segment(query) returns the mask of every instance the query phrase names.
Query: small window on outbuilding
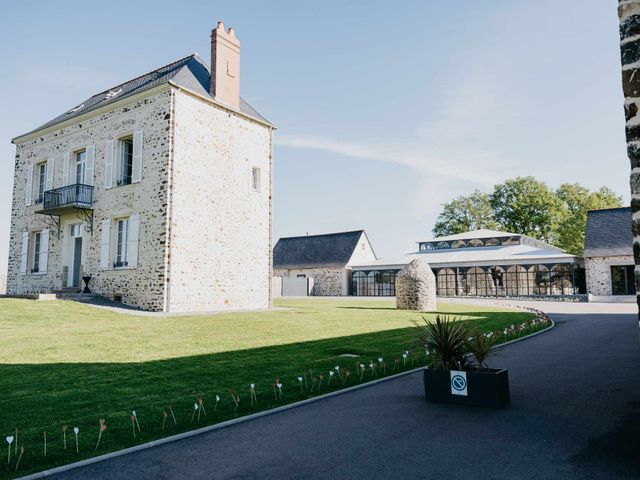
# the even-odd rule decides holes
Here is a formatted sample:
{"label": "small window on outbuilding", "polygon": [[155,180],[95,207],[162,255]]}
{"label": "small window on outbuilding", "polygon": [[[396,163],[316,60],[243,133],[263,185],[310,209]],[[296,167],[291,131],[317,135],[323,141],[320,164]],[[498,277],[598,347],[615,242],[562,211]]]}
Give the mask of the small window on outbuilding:
{"label": "small window on outbuilding", "polygon": [[252,170],[252,177],[251,182],[252,190],[255,192],[260,192],[261,190],[261,169],[258,167],[253,167]]}

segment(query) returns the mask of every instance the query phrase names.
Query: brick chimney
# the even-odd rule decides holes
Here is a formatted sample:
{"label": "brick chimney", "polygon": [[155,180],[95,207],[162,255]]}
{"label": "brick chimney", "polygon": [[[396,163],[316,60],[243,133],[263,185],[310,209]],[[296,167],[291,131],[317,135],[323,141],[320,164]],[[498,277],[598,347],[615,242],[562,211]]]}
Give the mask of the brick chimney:
{"label": "brick chimney", "polygon": [[240,41],[236,38],[234,28],[229,28],[226,32],[223,22],[219,21],[216,28],[212,30],[211,37],[211,95],[218,101],[234,108],[238,109],[240,102]]}

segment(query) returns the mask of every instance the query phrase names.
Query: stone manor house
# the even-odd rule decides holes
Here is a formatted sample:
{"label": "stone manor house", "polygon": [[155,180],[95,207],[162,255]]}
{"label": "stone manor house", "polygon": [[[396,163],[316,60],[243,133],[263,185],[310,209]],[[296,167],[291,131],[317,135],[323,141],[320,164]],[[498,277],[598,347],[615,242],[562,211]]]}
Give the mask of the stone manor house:
{"label": "stone manor house", "polygon": [[231,27],[227,31],[221,21],[211,33],[211,68],[196,53],[97,94],[36,129],[13,139],[16,149],[7,286],[8,294],[29,294],[79,290],[85,276],[92,292],[147,310],[171,312],[269,308],[271,299],[271,219],[272,125],[240,97],[240,43]]}

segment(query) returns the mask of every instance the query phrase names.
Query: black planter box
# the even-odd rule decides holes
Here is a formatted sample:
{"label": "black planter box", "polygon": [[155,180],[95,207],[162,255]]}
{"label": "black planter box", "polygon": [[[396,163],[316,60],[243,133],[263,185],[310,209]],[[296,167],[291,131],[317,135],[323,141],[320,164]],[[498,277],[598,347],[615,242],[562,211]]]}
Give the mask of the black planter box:
{"label": "black planter box", "polygon": [[424,379],[425,397],[427,401],[436,402],[442,402],[498,408],[508,405],[510,401],[508,370],[504,369],[485,369],[478,371],[466,371],[466,383],[461,379],[455,386],[461,391],[465,391],[460,387],[466,387],[466,395],[452,393],[454,390],[451,371],[426,368],[424,372]]}

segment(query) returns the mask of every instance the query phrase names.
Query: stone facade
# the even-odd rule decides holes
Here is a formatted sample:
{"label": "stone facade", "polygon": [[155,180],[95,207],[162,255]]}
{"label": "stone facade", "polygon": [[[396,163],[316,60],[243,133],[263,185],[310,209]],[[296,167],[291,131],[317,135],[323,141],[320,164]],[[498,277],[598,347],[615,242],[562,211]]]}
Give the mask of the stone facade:
{"label": "stone facade", "polygon": [[[622,85],[624,97],[625,125],[625,134],[627,145],[627,152],[630,163],[630,179],[633,240],[633,250],[635,269],[635,281],[638,307],[640,307],[640,62],[640,0],[619,0],[618,7],[621,61],[622,67]],[[638,317],[640,321],[640,308],[639,308]]]}
{"label": "stone facade", "polygon": [[[66,272],[71,265],[71,226],[80,223],[84,226],[82,234],[82,272],[92,276],[91,289],[109,298],[119,297],[125,303],[148,310],[166,310],[165,299],[166,274],[165,270],[167,202],[166,182],[170,152],[169,134],[171,123],[171,91],[168,86],[159,92],[153,92],[134,100],[26,140],[16,143],[16,153],[7,282],[7,293],[12,294],[46,293],[62,288],[69,283]],[[93,219],[93,235],[89,232],[88,225],[73,211],[60,216],[60,238],[50,224],[46,223],[47,217],[34,213],[42,208],[41,204],[25,205],[29,165],[53,159],[52,189],[63,186],[65,155],[90,146],[95,148],[93,180],[94,190]],[[101,242],[103,220],[140,214],[138,254],[138,264],[136,268],[104,269],[101,265]],[[106,188],[104,179],[106,171],[105,156],[107,142],[139,130],[144,130],[143,143],[142,182],[119,187]],[[49,236],[47,268],[45,273],[21,273],[22,233],[48,229]]]}
{"label": "stone facade", "polygon": [[612,289],[611,267],[614,266],[634,265],[634,257],[628,256],[592,257],[585,257],[585,268],[587,293],[596,296],[609,296],[613,294]]}
{"label": "stone facade", "polygon": [[436,280],[429,263],[423,259],[417,258],[413,260],[396,275],[396,308],[405,310],[432,311],[436,311]]}
{"label": "stone facade", "polygon": [[[198,309],[210,310],[268,308],[271,298],[271,129],[261,124],[212,106],[187,93],[177,92],[175,98],[175,127],[173,151],[172,194],[172,206],[170,232],[171,257],[170,262],[169,301],[174,311],[190,311],[196,304]],[[260,184],[257,190],[252,183],[253,169],[259,169]]]}
{"label": "stone facade", "polygon": [[325,267],[323,268],[293,269],[275,269],[273,275],[277,277],[296,277],[299,275],[306,275],[307,278],[313,278],[313,287],[311,291],[311,295],[316,296],[344,296],[349,295],[350,281],[350,271],[345,268],[336,267],[336,268]]}
{"label": "stone facade", "polygon": [[[92,276],[90,286],[94,292],[146,310],[172,312],[229,309],[267,308],[270,304],[271,222],[271,128],[209,100],[188,94],[169,84],[164,84],[76,118],[72,121],[17,139],[7,281],[9,294],[47,293],[68,285],[73,248],[72,225],[83,223],[81,272]],[[92,183],[94,187],[93,233],[89,233],[88,222],[72,211],[60,216],[60,237],[47,217],[35,213],[43,205],[25,203],[30,166],[48,160],[52,166],[52,189],[63,186],[65,156],[90,147],[94,153]],[[141,131],[141,180],[124,186],[106,187],[105,176],[109,173],[107,155],[109,142]],[[134,246],[138,256],[134,266],[114,268],[116,234],[114,220],[122,217],[140,219]],[[46,252],[46,272],[22,272],[23,235],[37,231],[47,232],[49,241],[40,250]],[[250,191],[251,165],[261,168],[261,192]],[[105,240],[109,254],[107,267],[102,260]],[[110,222],[108,241],[103,237]]]}

